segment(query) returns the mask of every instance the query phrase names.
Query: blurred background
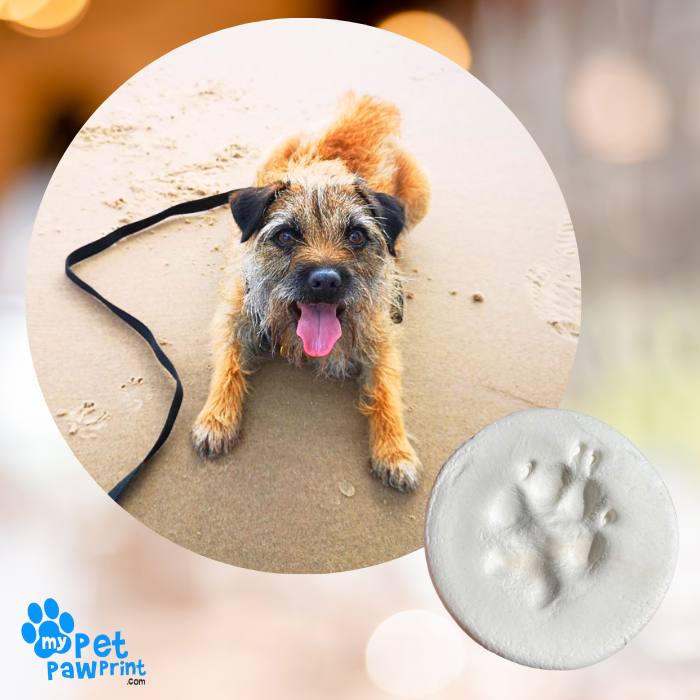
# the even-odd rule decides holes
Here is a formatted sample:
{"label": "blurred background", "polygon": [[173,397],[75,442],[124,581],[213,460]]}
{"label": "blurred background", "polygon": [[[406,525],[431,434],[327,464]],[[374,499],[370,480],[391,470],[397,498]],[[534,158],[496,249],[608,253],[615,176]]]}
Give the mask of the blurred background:
{"label": "blurred background", "polygon": [[[79,628],[93,635],[121,630],[131,656],[145,661],[147,685],[134,691],[153,698],[385,698],[392,697],[585,699],[700,698],[700,296],[700,4],[695,0],[387,0],[261,0],[257,3],[169,0],[0,0],[0,453],[0,655],[7,698],[115,696],[124,692],[121,679],[46,682],[44,666],[20,640],[28,602],[51,596],[70,609]],[[36,382],[26,339],[23,312],[24,268],[33,222],[52,170],[82,124],[104,99],[141,68],[177,46],[222,28],[248,22],[289,16],[316,16],[377,25],[425,43],[469,70],[501,98],[531,133],[552,167],[568,204],[577,236],[583,276],[583,320],[577,360],[563,406],[601,418],[628,436],[650,459],[667,484],[678,509],[681,548],[675,580],[659,612],[646,629],[616,656],[592,668],[562,673],[523,668],[493,656],[456,630],[431,587],[422,552],[371,569],[324,576],[279,576],[238,569],[203,559],[153,534],[112,503],[85,474],[56,430]]]}

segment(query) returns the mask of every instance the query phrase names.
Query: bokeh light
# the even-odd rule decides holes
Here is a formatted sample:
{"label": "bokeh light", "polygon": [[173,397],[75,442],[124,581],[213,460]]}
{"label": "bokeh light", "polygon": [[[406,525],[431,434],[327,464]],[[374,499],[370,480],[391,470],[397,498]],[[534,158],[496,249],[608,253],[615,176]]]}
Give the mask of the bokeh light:
{"label": "bokeh light", "polygon": [[52,0],[0,0],[0,18],[20,22],[41,11]]}
{"label": "bokeh light", "polygon": [[574,133],[584,147],[601,160],[620,163],[645,161],[656,157],[664,151],[670,138],[671,116],[670,102],[663,86],[645,66],[630,57],[599,52],[584,59],[569,82],[567,100],[569,122]]}
{"label": "bokeh light", "polygon": [[379,24],[379,28],[395,33],[427,46],[469,71],[471,64],[471,50],[464,36],[452,23],[440,16],[432,13],[421,11],[407,11],[392,16],[384,20]]}
{"label": "bokeh light", "polygon": [[12,20],[10,26],[17,31],[36,36],[54,36],[70,29],[81,20],[89,5],[89,0],[10,0],[0,10],[2,19]]}
{"label": "bokeh light", "polygon": [[366,652],[367,673],[377,685],[386,691],[401,697],[421,697],[435,693],[446,687],[460,673],[465,661],[464,635],[454,624],[431,612],[420,610],[411,610],[394,615],[383,622],[375,631],[369,641]]}

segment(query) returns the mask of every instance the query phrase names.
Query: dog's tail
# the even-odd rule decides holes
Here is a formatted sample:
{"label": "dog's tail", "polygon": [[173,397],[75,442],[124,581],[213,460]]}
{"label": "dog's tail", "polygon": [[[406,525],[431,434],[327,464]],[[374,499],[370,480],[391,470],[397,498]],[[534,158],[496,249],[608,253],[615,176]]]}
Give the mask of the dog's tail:
{"label": "dog's tail", "polygon": [[356,96],[353,91],[348,91],[340,98],[336,110],[336,129],[343,131],[349,129],[358,131],[371,141],[384,138],[390,134],[400,137],[400,113],[398,107],[390,102],[370,95]]}
{"label": "dog's tail", "polygon": [[394,104],[376,97],[365,95],[358,97],[350,90],[340,99],[332,122],[318,134],[313,147],[315,154],[325,160],[342,159],[352,171],[359,174],[376,169],[385,154],[384,148],[388,140],[400,137],[400,112]]}

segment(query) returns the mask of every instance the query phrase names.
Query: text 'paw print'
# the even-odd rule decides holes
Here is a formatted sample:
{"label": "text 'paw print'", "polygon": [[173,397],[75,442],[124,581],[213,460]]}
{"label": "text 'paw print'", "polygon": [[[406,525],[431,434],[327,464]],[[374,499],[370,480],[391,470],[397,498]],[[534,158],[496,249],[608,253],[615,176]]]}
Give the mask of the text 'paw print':
{"label": "text 'paw print'", "polygon": [[601,483],[595,477],[602,455],[579,442],[565,461],[543,464],[532,461],[513,467],[514,482],[498,493],[488,510],[488,525],[483,534],[488,547],[485,562],[485,571],[496,578],[513,595],[521,598],[533,608],[543,608],[577,598],[594,583],[596,572],[603,566],[609,551],[608,530],[618,515],[609,505]]}
{"label": "text 'paw print'", "polygon": [[[28,616],[31,622],[24,623],[21,629],[22,637],[27,643],[34,644],[35,654],[41,658],[48,658],[55,653],[60,654],[66,653],[71,647],[71,640],[68,635],[74,630],[74,621],[71,615],[66,612],[59,614],[59,607],[55,599],[49,598],[45,601],[43,609],[36,603],[31,603],[28,607]],[[54,621],[58,618],[58,622]]]}

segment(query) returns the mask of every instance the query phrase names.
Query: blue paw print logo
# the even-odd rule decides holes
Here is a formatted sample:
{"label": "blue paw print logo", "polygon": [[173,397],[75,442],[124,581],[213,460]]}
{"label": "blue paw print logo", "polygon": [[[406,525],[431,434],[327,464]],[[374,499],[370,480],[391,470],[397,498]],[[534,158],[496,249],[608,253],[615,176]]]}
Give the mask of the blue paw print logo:
{"label": "blue paw print logo", "polygon": [[74,630],[74,621],[71,615],[66,612],[59,614],[59,606],[54,599],[50,598],[45,601],[43,609],[36,603],[31,603],[28,607],[28,616],[31,622],[24,623],[21,629],[22,637],[27,643],[34,644],[34,650],[36,655],[44,659],[48,658],[55,653],[64,655],[71,647],[71,640],[68,635]]}

